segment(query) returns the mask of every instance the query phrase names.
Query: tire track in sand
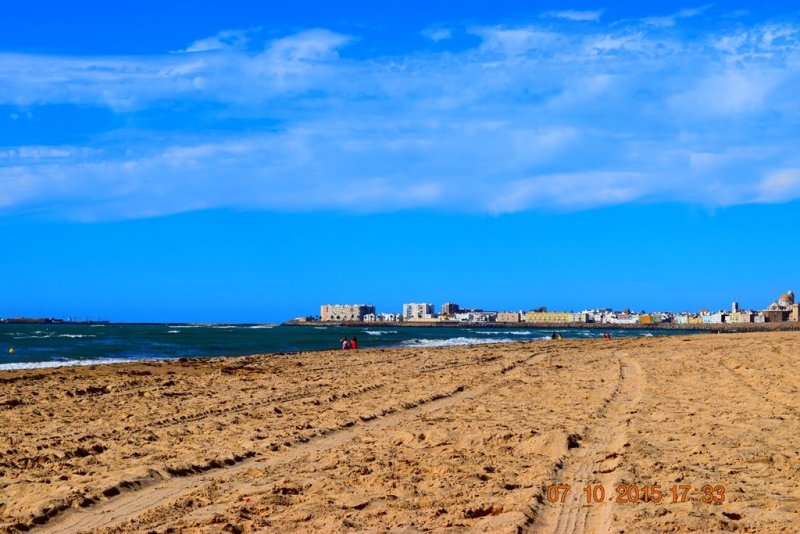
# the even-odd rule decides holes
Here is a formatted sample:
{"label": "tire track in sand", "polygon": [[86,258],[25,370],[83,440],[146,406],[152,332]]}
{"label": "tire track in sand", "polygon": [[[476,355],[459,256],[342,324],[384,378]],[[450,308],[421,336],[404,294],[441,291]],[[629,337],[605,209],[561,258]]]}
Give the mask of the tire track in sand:
{"label": "tire track in sand", "polygon": [[270,467],[288,463],[305,455],[339,447],[352,440],[369,430],[375,430],[412,420],[479,395],[496,386],[498,382],[505,380],[520,364],[541,362],[546,353],[538,353],[486,374],[494,377],[473,390],[460,386],[448,393],[438,393],[419,400],[414,406],[358,423],[320,438],[316,438],[270,457],[249,458],[235,465],[210,474],[172,478],[150,484],[142,491],[133,491],[125,493],[85,511],[72,510],[35,529],[36,533],[72,534],[114,527],[156,508],[168,506],[175,501],[223,478],[241,473],[253,467]]}
{"label": "tire track in sand", "polygon": [[[554,534],[605,533],[610,529],[613,503],[608,500],[613,497],[614,470],[618,467],[627,442],[627,427],[630,422],[630,413],[640,400],[646,381],[639,363],[624,352],[620,352],[618,360],[619,370],[618,385],[604,407],[598,410],[595,424],[586,428],[578,444],[563,461],[553,484],[567,484],[571,486],[566,502],[550,503],[547,499],[547,488],[544,488],[537,507],[538,515],[529,530]],[[587,504],[583,489],[590,485],[602,485],[606,489],[605,502]]]}

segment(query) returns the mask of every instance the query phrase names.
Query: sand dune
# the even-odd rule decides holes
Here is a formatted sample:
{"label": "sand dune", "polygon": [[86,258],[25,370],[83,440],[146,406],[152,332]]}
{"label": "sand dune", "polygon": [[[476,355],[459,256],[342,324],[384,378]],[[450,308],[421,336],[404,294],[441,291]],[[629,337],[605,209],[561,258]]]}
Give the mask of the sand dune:
{"label": "sand dune", "polygon": [[[800,522],[800,392],[800,333],[751,334],[519,343],[460,347],[323,352],[0,373],[0,528],[6,531],[127,533],[136,532],[710,532],[715,531],[792,532]],[[661,503],[645,502],[644,492],[663,492]]]}

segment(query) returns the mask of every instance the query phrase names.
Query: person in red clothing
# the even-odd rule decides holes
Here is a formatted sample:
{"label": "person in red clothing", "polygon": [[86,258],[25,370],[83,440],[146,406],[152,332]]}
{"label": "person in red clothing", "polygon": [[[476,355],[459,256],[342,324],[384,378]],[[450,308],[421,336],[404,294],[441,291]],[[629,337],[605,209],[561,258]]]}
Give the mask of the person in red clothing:
{"label": "person in red clothing", "polygon": [[353,349],[357,349],[357,341],[356,336],[353,336],[351,341],[350,344],[350,348]]}

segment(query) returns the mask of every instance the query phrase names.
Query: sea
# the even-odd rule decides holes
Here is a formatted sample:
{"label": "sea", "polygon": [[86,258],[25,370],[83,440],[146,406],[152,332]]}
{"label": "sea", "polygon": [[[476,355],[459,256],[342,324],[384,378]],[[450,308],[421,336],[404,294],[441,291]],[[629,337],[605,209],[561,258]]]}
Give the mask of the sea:
{"label": "sea", "polygon": [[201,358],[341,349],[341,337],[357,337],[359,348],[428,347],[498,343],[527,340],[549,342],[553,331],[566,339],[600,338],[604,331],[615,337],[693,334],[698,331],[668,330],[590,329],[572,328],[566,329],[397,326],[364,327],[324,325],[312,326],[259,325],[115,324],[0,324],[0,370],[40,368],[186,358]]}

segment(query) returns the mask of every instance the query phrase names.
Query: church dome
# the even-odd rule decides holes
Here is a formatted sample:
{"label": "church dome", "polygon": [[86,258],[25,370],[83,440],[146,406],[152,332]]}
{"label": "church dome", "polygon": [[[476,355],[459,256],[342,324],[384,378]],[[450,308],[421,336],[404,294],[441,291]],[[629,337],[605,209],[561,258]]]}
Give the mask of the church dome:
{"label": "church dome", "polygon": [[792,291],[790,290],[779,298],[779,303],[784,304],[790,305],[794,303],[794,295]]}

